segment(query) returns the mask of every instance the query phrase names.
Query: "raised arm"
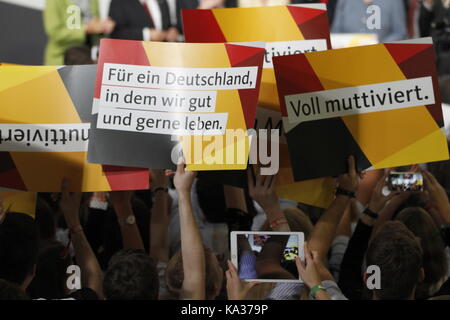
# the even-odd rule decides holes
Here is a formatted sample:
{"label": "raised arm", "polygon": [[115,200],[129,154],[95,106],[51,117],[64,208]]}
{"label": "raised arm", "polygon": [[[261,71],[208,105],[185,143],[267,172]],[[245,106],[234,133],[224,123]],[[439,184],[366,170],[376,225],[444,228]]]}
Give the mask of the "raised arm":
{"label": "raised arm", "polygon": [[370,213],[363,213],[360,218],[349,242],[341,264],[341,268],[339,280],[339,286],[347,297],[351,299],[360,299],[363,291],[362,268],[365,254],[372,234],[374,229],[374,226],[377,221],[379,213],[385,206],[388,201],[398,194],[392,193],[387,196],[383,195],[383,188],[385,185],[386,176],[382,176],[377,183],[372,193],[368,206]]}
{"label": "raised arm", "polygon": [[102,279],[103,275],[97,259],[86,238],[82,227],[80,223],[79,212],[82,193],[69,193],[69,181],[65,179],[62,183],[62,194],[59,202],[59,206],[63,214],[71,236],[71,240],[74,248],[76,261],[81,270],[81,280],[83,287],[92,289],[98,294],[99,299],[103,299]]}
{"label": "raised arm", "polygon": [[425,179],[425,183],[426,191],[428,191],[430,200],[430,204],[438,211],[444,224],[450,224],[450,205],[448,197],[446,191],[433,175],[428,171],[421,171]]}
{"label": "raised arm", "polygon": [[356,193],[359,183],[359,178],[356,170],[354,157],[352,155],[348,160],[348,167],[349,165],[348,173],[340,175],[338,178],[338,190],[343,191],[344,192],[337,192],[336,198],[330,206],[324,213],[316,224],[312,232],[308,243],[311,250],[317,252],[319,259],[325,261],[328,251],[335,236],[340,221],[347,206],[350,202],[352,196],[351,195]]}
{"label": "raised arm", "polygon": [[116,214],[121,231],[123,244],[124,249],[137,249],[145,251],[145,248],[138,228],[136,223],[136,219],[133,213],[131,201],[133,195],[133,191],[116,191],[110,193],[112,204]]}
{"label": "raised arm", "polygon": [[191,189],[197,173],[190,171],[185,171],[184,164],[182,163],[177,165],[177,171],[175,175],[174,182],[176,188],[178,192],[179,200],[179,209],[181,237],[181,250],[182,254],[184,278],[182,287],[181,298],[184,299],[201,300],[205,299],[205,258],[204,249],[200,233],[197,226],[192,207],[191,198]]}
{"label": "raised arm", "polygon": [[158,261],[167,262],[169,258],[168,230],[169,220],[168,196],[167,189],[168,179],[163,170],[152,170],[152,188],[154,195],[154,201],[151,214],[150,233],[150,256]]}
{"label": "raised arm", "polygon": [[261,207],[267,215],[267,219],[273,231],[279,231],[281,232],[290,231],[289,225],[281,208],[280,203],[275,191],[276,180],[276,176],[262,176],[260,173],[260,169],[255,167],[250,167],[247,173],[249,191],[251,198],[255,200]]}
{"label": "raised arm", "polygon": [[330,300],[330,297],[326,291],[321,285],[322,281],[326,280],[330,280],[331,275],[328,277],[324,277],[320,274],[329,274],[329,271],[321,272],[320,269],[325,269],[320,258],[319,257],[317,252],[310,250],[308,244],[305,244],[304,253],[305,251],[305,261],[302,261],[300,257],[296,257],[296,263],[297,269],[301,278],[311,291],[310,296],[317,300]]}

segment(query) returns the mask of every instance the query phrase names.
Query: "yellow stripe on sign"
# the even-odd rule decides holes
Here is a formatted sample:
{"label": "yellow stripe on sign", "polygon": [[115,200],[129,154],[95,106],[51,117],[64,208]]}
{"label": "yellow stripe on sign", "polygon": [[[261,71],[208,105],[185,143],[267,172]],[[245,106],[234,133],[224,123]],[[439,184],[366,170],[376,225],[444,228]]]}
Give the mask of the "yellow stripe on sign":
{"label": "yellow stripe on sign", "polygon": [[[13,87],[21,85],[27,82],[38,78],[48,74],[56,71],[56,67],[46,66],[14,66],[10,65],[5,68],[0,68],[0,92]],[[5,64],[1,66],[6,66]]]}
{"label": "yellow stripe on sign", "polygon": [[92,190],[98,191],[96,190],[110,191],[111,187],[109,183],[103,170],[103,165],[87,163],[87,153],[85,153],[84,162],[83,175],[82,179],[83,183],[83,190],[89,190],[94,191]]}
{"label": "yellow stripe on sign", "polygon": [[273,6],[269,7],[231,9],[213,9],[212,11],[227,41],[239,42],[254,41],[280,41],[303,40],[305,39],[286,6]]}
{"label": "yellow stripe on sign", "polygon": [[[171,43],[149,42],[142,42],[151,66],[163,66],[191,68],[227,68],[231,67],[227,51],[224,44],[183,44]],[[228,113],[227,129],[247,129],[238,90],[222,90],[217,92],[216,108],[215,113]],[[201,159],[194,165],[188,165],[188,170],[209,170],[240,169],[246,166],[247,160],[242,163],[234,165],[223,165],[219,164],[211,165],[206,165],[207,158]],[[189,145],[194,146],[194,137],[186,137],[182,141],[182,145],[185,154],[189,159],[195,150],[190,150]],[[223,136],[212,136],[210,141],[204,141],[201,146],[201,154],[203,155],[206,148],[216,139],[221,139]],[[225,139],[222,150],[225,157],[231,151],[230,146],[226,144]],[[245,160],[248,158],[248,150],[246,150]],[[246,144],[249,144],[246,137]]]}
{"label": "yellow stripe on sign", "polygon": [[3,207],[5,211],[10,212],[14,212],[23,213],[35,218],[36,204],[37,197],[37,193],[33,192],[0,192],[0,197],[3,201]]}
{"label": "yellow stripe on sign", "polygon": [[[401,156],[406,159],[419,159],[422,153],[436,153],[431,149],[436,147],[436,143],[431,143],[420,150],[408,147],[439,129],[436,123],[423,105],[416,108],[411,108],[342,117],[343,121],[362,150],[374,167],[381,168],[379,164],[388,158],[400,152]],[[380,45],[359,47],[342,50],[336,50],[306,54],[307,58],[323,86],[325,90],[402,80],[407,79],[384,45]],[[439,147],[438,154],[442,154],[443,150]]]}
{"label": "yellow stripe on sign", "polygon": [[215,44],[196,44],[186,43],[182,44],[178,43],[148,42],[143,42],[143,45],[151,66],[172,67],[206,68],[210,68],[214,67],[219,68],[231,67],[230,63],[224,44],[219,43]]}
{"label": "yellow stripe on sign", "polygon": [[447,145],[447,139],[440,129],[419,140],[380,162],[376,164],[375,168],[384,168],[405,165],[409,165],[410,163],[409,155],[414,154],[417,163],[423,163],[428,162],[431,157],[437,161],[448,160],[449,157]]}
{"label": "yellow stripe on sign", "polygon": [[[0,115],[0,123],[48,124],[81,123],[81,120],[60,76],[55,67],[9,67],[0,69],[12,71],[10,80],[13,85],[7,86],[7,79],[0,78],[6,90],[0,91],[0,104],[2,108]],[[85,185],[87,189],[100,189],[109,190],[110,186],[103,174],[101,165],[86,164],[86,152],[43,153],[31,152],[10,152],[11,156],[28,190],[43,191],[41,187],[45,183],[47,190],[59,190],[62,177],[67,177],[73,186],[80,186],[82,182],[81,178],[89,172],[95,173]],[[22,82],[17,85],[19,78]],[[52,171],[52,175],[47,174]]]}
{"label": "yellow stripe on sign", "polygon": [[278,111],[280,110],[280,106],[278,93],[275,76],[274,69],[263,69],[261,84],[259,97],[260,105],[273,110]]}
{"label": "yellow stripe on sign", "polygon": [[[81,120],[72,101],[67,92],[63,82],[54,67],[52,72],[44,72],[50,67],[42,67],[44,71],[43,75],[24,82],[18,85],[12,86],[0,92],[0,102],[1,108],[0,119],[0,123],[56,124],[67,123],[81,123]],[[24,79],[28,77],[21,77],[23,70],[17,70],[24,67],[10,67],[6,68],[0,68],[0,79],[5,85],[7,79],[1,79],[2,75],[1,70],[9,70],[16,69],[16,73],[11,73],[13,83],[19,78]],[[34,68],[40,69],[40,67],[32,67],[30,71],[32,75],[38,73]]]}
{"label": "yellow stripe on sign", "polygon": [[[71,191],[76,191],[83,190],[86,192],[96,190],[103,190],[105,191],[112,190],[102,170],[102,166],[97,164],[88,164],[86,160],[87,156],[87,152],[63,152],[53,153],[47,152],[39,153],[13,152],[11,155],[15,164],[19,171],[23,181],[28,190],[37,191],[42,191],[43,180],[47,190],[60,190],[61,182],[62,178],[64,177],[70,180],[70,187]],[[52,171],[51,175],[47,174]]]}

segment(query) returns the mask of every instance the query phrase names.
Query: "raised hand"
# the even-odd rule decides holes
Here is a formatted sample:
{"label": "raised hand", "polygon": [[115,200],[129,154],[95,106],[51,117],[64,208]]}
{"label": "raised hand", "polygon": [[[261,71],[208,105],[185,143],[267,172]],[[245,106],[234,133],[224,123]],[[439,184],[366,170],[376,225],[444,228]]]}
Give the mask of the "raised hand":
{"label": "raised hand", "polygon": [[226,272],[227,286],[227,290],[228,300],[244,300],[248,293],[255,285],[260,284],[257,282],[251,282],[243,284],[242,280],[239,278],[238,273],[236,268],[229,259],[227,262],[229,268]]}
{"label": "raised hand", "polygon": [[276,182],[276,176],[262,176],[260,173],[260,168],[256,167],[250,167],[247,173],[249,192],[251,198],[255,200],[263,209],[267,213],[275,209],[279,209],[279,200],[276,194],[275,188]]}
{"label": "raised hand", "polygon": [[180,162],[177,166],[177,170],[175,174],[174,180],[174,184],[176,189],[179,193],[188,193],[190,194],[194,180],[195,180],[197,173],[193,171],[186,171],[185,168],[185,164]]}
{"label": "raised hand", "polygon": [[313,288],[315,286],[319,285],[322,281],[319,273],[317,264],[321,263],[317,251],[311,251],[306,242],[304,248],[305,258],[305,262],[302,261],[300,257],[296,257],[296,264],[299,274],[304,282],[309,288]]}
{"label": "raised hand", "polygon": [[59,207],[63,214],[65,218],[66,223],[69,229],[80,226],[80,222],[79,213],[82,194],[81,192],[69,192],[70,181],[68,179],[64,178],[62,182],[61,189],[61,197],[59,201]]}
{"label": "raised hand", "polygon": [[446,191],[433,175],[429,171],[423,170],[422,173],[424,177],[426,190],[428,193],[431,206],[432,205],[438,210],[442,217],[446,222],[450,222],[450,205],[448,197]]}
{"label": "raised hand", "polygon": [[125,191],[116,191],[110,192],[110,196],[111,202],[114,208],[116,213],[118,216],[118,218],[122,219],[127,218],[130,213],[131,207],[131,202],[133,195],[134,192],[131,190],[127,190]]}
{"label": "raised hand", "polygon": [[359,176],[356,169],[355,160],[353,156],[348,157],[348,172],[344,174],[341,174],[338,178],[338,187],[347,191],[354,192],[356,192],[358,188],[359,184]]}
{"label": "raised hand", "polygon": [[370,199],[368,207],[371,211],[373,211],[377,213],[384,208],[388,201],[400,194],[400,192],[393,192],[391,191],[388,195],[384,195],[383,190],[386,186],[387,184],[386,180],[388,176],[388,173],[385,173],[380,179],[374,189],[372,193],[371,199]]}

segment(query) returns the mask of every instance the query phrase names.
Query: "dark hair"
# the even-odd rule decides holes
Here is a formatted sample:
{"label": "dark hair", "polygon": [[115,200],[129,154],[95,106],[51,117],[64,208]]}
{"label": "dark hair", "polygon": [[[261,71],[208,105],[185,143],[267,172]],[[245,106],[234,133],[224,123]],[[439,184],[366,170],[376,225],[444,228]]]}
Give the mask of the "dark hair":
{"label": "dark hair", "polygon": [[447,257],[445,251],[445,245],[442,238],[436,232],[438,229],[435,223],[428,213],[424,209],[417,207],[411,207],[403,210],[397,215],[396,219],[403,222],[406,226],[415,236],[419,238],[423,252],[423,265],[425,273],[425,279],[416,287],[416,299],[425,299],[436,293],[447,278],[448,266]]}
{"label": "dark hair", "polygon": [[64,54],[64,64],[67,65],[80,65],[93,64],[94,62],[92,59],[91,54],[91,50],[89,47],[85,46],[80,46],[76,47],[73,47],[66,50]]}
{"label": "dark hair", "polygon": [[23,290],[15,284],[12,283],[2,279],[0,279],[0,300],[29,300],[29,299]]}
{"label": "dark hair", "polygon": [[110,260],[108,268],[105,273],[103,284],[105,297],[109,300],[157,300],[159,291],[159,281],[155,261],[142,250],[129,249],[125,249],[116,253]]}
{"label": "dark hair", "polygon": [[403,223],[396,221],[391,221],[382,226],[380,230],[370,242],[366,255],[367,266],[375,265],[379,267],[381,272],[381,289],[374,289],[378,299],[383,300],[404,300],[410,298],[419,281],[420,274],[422,267],[422,250],[419,242],[411,231],[407,229]]}
{"label": "dark hair", "polygon": [[38,242],[37,229],[33,218],[23,213],[7,213],[4,221],[0,226],[0,278],[4,279],[19,285],[22,285],[28,275],[32,274],[34,266],[36,263],[38,248]]}
{"label": "dark hair", "polygon": [[32,299],[42,298],[49,299],[63,299],[66,295],[66,282],[67,276],[66,272],[68,267],[71,263],[70,255],[67,254],[66,249],[62,244],[56,241],[47,242],[44,247],[40,248],[36,268],[36,273],[34,278],[27,289],[28,293]]}

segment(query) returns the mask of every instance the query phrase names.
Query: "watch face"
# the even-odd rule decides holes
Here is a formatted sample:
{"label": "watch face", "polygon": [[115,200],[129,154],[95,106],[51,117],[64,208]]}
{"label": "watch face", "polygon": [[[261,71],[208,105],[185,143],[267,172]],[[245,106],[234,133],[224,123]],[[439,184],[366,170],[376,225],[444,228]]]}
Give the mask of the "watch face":
{"label": "watch face", "polygon": [[127,216],[126,223],[130,225],[135,224],[136,220],[134,215],[130,215],[128,218]]}

